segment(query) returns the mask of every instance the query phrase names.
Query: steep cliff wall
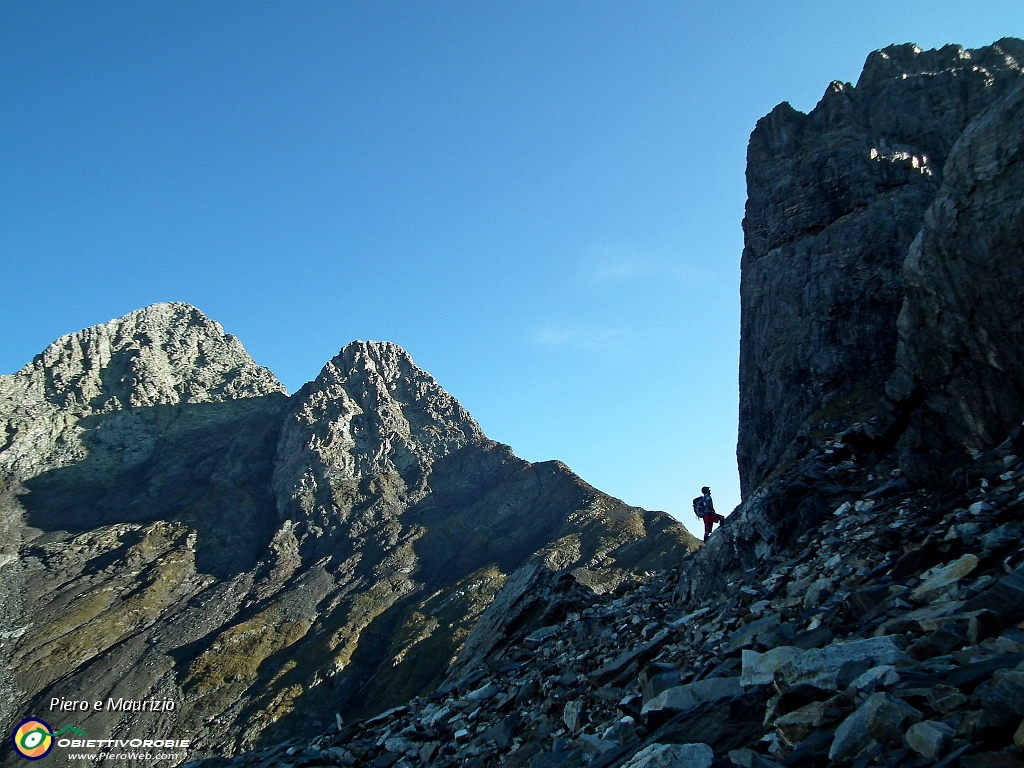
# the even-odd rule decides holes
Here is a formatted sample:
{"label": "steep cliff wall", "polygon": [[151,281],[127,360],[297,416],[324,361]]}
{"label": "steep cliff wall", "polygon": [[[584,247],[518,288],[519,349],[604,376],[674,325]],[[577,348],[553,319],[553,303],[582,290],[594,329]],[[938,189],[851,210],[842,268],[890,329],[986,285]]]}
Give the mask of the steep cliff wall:
{"label": "steep cliff wall", "polygon": [[[1019,87],[972,123],[955,145],[946,164],[942,188],[925,216],[923,228],[911,246],[904,267],[907,297],[899,318],[898,370],[888,385],[889,397],[901,403],[923,398],[903,442],[912,455],[904,458],[904,467],[925,470],[922,480],[944,469],[941,454],[964,449],[991,448],[1024,420],[1024,89]],[[919,466],[913,455],[938,454],[932,467]]]}
{"label": "steep cliff wall", "polygon": [[942,167],[954,144],[975,117],[1005,96],[1020,80],[1024,42],[1006,38],[989,47],[969,51],[954,45],[926,52],[912,45],[893,46],[870,54],[856,87],[834,81],[813,111],[804,115],[783,102],[757,124],[748,145],[748,195],[741,283],[740,413],[738,454],[742,491],[746,498],[773,469],[799,455],[806,443],[838,430],[874,410],[896,365],[896,320],[904,299],[902,263],[942,182]]}

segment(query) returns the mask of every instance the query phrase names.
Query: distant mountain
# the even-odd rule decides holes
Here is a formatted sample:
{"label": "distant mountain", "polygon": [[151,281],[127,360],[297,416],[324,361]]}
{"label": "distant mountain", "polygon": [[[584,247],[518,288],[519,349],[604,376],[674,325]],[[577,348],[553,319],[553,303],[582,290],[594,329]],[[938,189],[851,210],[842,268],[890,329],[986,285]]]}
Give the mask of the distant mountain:
{"label": "distant mountain", "polygon": [[174,701],[172,712],[92,711],[74,714],[74,725],[99,738],[125,738],[157,730],[193,740],[192,754],[227,754],[272,739],[318,731],[338,714],[373,713],[436,687],[477,620],[511,572],[528,563],[545,564],[602,593],[638,573],[673,565],[698,542],[669,516],[629,506],[590,487],[560,462],[528,463],[486,436],[461,405],[394,343],[353,342],[328,363],[317,378],[290,398],[270,371],[255,364],[238,341],[192,306],[177,303],[155,305],[57,340],[20,372],[0,378],[0,620],[4,725],[30,715],[47,717],[51,699]]}

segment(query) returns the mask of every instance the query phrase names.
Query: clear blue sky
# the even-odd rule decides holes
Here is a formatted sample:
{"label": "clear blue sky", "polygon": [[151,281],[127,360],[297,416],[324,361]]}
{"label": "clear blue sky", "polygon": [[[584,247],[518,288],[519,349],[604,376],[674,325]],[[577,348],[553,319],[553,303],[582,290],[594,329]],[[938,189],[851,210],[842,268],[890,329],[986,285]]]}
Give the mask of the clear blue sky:
{"label": "clear blue sky", "polygon": [[1013,2],[467,2],[46,2],[0,3],[0,374],[17,371],[56,337],[158,301],[189,301],[220,322],[294,392],[351,339],[395,340],[469,408],[487,433],[529,460],[561,459],[588,481],[625,501],[693,520],[689,500],[709,483],[723,511],[739,502],[735,460],[738,340],[738,288],[746,140],[757,119],[782,100],[808,111],[833,79],[855,81],[869,51],[893,43],[985,45],[1005,35],[1024,36],[1024,12]]}

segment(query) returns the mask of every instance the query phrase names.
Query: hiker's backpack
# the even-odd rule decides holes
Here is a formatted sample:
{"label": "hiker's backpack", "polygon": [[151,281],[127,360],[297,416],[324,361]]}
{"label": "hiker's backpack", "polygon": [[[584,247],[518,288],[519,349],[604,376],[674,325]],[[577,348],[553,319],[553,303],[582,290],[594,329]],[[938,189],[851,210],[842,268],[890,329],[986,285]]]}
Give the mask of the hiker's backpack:
{"label": "hiker's backpack", "polygon": [[693,507],[695,515],[699,518],[704,518],[706,511],[705,501],[703,496],[699,496],[693,499]]}

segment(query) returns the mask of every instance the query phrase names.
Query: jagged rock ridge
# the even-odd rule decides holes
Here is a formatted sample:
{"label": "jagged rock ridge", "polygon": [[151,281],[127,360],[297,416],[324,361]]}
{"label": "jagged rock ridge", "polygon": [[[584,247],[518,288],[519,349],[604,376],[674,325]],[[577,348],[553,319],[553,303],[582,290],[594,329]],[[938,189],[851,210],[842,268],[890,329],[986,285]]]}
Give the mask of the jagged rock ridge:
{"label": "jagged rock ridge", "polygon": [[164,303],[62,338],[19,373],[0,378],[1,472],[0,518],[4,527],[2,623],[7,722],[23,712],[45,714],[50,698],[162,698],[178,702],[173,713],[88,712],[75,725],[110,739],[157,727],[191,736],[195,752],[229,753],[266,739],[313,731],[336,712],[377,710],[437,685],[464,638],[508,574],[529,561],[572,571],[599,590],[614,587],[633,569],[665,567],[694,545],[692,537],[666,515],[632,508],[593,489],[556,461],[530,465],[484,435],[469,414],[395,344],[358,341],[347,346],[291,399],[270,372],[256,365],[236,340],[190,305]]}

